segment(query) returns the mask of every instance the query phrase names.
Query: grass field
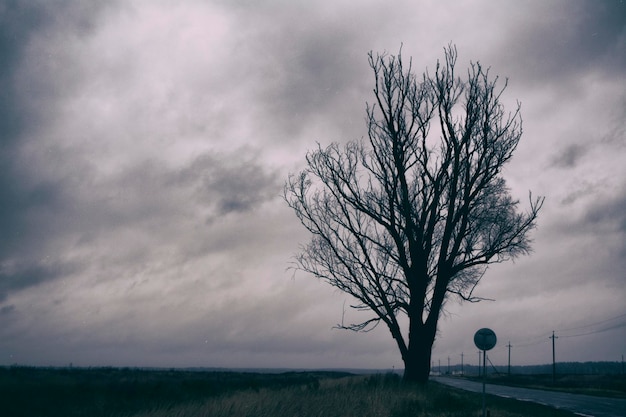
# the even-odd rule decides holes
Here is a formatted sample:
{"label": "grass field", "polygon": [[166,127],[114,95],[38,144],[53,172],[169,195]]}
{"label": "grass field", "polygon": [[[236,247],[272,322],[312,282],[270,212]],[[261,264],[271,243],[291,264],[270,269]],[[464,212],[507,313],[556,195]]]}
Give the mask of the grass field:
{"label": "grass field", "polygon": [[[231,416],[235,417],[292,416],[306,417],[311,416],[400,417],[407,416],[453,417],[481,415],[481,396],[432,383],[425,388],[403,383],[397,375],[358,376],[339,373],[315,372],[270,374],[225,372],[155,371],[101,368],[93,369],[52,369],[12,367],[0,369],[0,415],[9,417],[104,416],[136,417],[187,416]],[[566,417],[573,414],[534,404],[489,396],[488,402],[491,417],[546,416]]]}

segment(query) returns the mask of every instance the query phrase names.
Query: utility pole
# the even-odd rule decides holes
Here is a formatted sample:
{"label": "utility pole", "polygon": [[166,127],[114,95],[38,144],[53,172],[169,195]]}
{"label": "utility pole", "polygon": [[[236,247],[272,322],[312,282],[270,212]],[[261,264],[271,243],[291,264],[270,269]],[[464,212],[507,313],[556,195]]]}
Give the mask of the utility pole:
{"label": "utility pole", "polygon": [[511,345],[509,340],[508,345],[505,346],[508,347],[508,376],[512,375],[511,374]]}
{"label": "utility pole", "polygon": [[483,392],[482,399],[482,407],[483,411],[482,413],[482,417],[486,417],[486,400],[485,396],[486,390],[486,358],[487,360],[486,354],[486,350],[483,350],[483,369],[482,382],[483,380],[482,389],[482,394]]}
{"label": "utility pole", "polygon": [[553,331],[552,337],[548,337],[553,340],[552,341],[552,357],[553,361],[552,372],[552,379],[553,385],[555,384],[556,376],[556,371],[555,352],[555,340],[559,337],[555,336],[555,332]]}
{"label": "utility pole", "polygon": [[[464,360],[463,362],[464,353],[461,353],[461,375],[464,376]],[[623,369],[623,354],[622,356],[622,371]]]}
{"label": "utility pole", "polygon": [[450,371],[450,358],[448,355],[448,362],[447,373],[449,376],[451,372]]}
{"label": "utility pole", "polygon": [[439,371],[439,375],[441,375],[441,361],[442,360],[438,359],[438,365]]}

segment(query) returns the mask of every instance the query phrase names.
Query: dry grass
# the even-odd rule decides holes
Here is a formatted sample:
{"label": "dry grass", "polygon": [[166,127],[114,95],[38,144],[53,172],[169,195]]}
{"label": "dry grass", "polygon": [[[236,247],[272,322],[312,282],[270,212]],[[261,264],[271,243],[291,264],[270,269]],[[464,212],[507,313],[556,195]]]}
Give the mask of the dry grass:
{"label": "dry grass", "polygon": [[[138,414],[133,417],[267,417],[273,416],[323,417],[443,417],[480,416],[482,412],[482,400],[480,395],[457,390],[434,383],[426,387],[402,384],[396,376],[373,376],[348,377],[337,380],[323,380],[316,384],[311,384],[278,389],[245,390],[205,401],[164,409],[158,409]],[[540,417],[555,416],[566,417],[574,414],[527,402],[521,402],[494,397],[489,397],[489,409],[492,417],[514,417],[529,416]]]}

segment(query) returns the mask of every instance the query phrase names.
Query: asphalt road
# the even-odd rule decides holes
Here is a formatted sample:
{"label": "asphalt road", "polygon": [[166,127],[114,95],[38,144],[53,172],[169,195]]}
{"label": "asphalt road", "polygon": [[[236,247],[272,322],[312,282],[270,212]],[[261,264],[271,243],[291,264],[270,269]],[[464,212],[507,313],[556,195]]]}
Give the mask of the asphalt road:
{"label": "asphalt road", "polygon": [[[603,417],[626,417],[626,399],[620,399],[600,397],[541,390],[486,384],[486,393],[525,401],[529,401],[551,406],[556,408],[570,411],[584,416]],[[434,377],[433,380],[447,385],[466,390],[477,392],[482,392],[482,383],[453,378],[441,377]]]}

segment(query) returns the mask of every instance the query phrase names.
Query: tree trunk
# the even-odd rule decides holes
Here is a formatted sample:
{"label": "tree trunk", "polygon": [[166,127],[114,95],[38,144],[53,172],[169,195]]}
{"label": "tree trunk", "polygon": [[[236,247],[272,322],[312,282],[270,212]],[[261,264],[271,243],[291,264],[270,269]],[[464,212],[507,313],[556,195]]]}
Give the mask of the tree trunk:
{"label": "tree trunk", "polygon": [[407,382],[415,382],[421,384],[426,384],[428,381],[431,368],[431,358],[432,342],[428,343],[425,339],[422,343],[411,343],[407,355],[404,359],[405,368],[403,378]]}
{"label": "tree trunk", "polygon": [[419,323],[410,325],[409,344],[406,355],[403,358],[405,369],[403,379],[408,382],[416,382],[422,384],[428,383],[431,367],[431,355],[436,333],[436,322],[433,330],[431,323],[427,322],[426,324]]}

